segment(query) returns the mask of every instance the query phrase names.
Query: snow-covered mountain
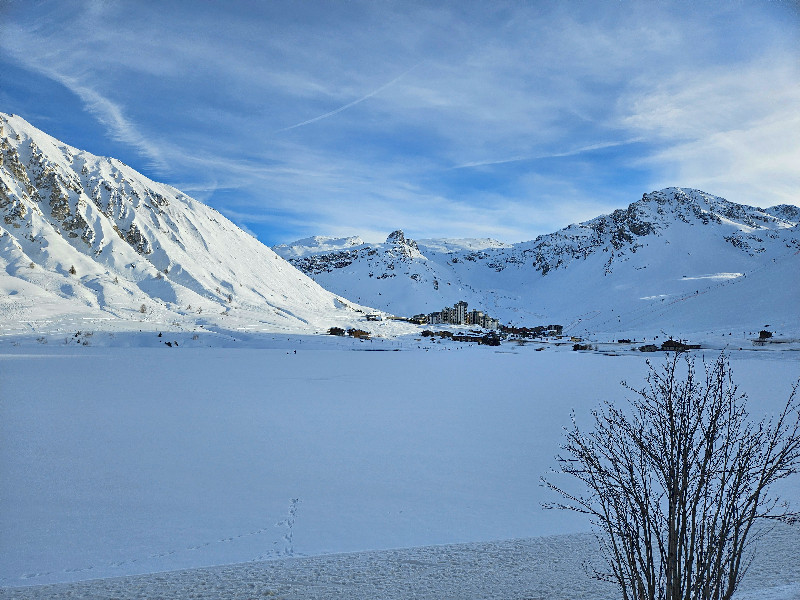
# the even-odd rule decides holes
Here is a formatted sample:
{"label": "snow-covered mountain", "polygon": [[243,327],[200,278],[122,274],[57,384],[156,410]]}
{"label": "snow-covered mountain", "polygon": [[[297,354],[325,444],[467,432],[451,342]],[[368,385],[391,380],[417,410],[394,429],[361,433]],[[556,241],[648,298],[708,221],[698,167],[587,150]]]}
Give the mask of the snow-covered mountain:
{"label": "snow-covered mountain", "polygon": [[763,209],[736,204],[697,190],[670,188],[646,194],[628,207],[523,243],[504,244],[495,240],[410,240],[400,231],[394,231],[383,244],[362,244],[360,238],[311,238],[273,249],[329,290],[400,315],[432,312],[461,300],[506,322],[521,325],[563,323],[574,333],[644,331],[679,333],[731,328],[751,330],[769,325],[777,329],[797,331],[800,318],[800,208],[784,205]]}
{"label": "snow-covered mountain", "polygon": [[348,326],[364,318],[359,308],[327,291],[219,213],[170,186],[154,182],[118,160],[95,156],[53,139],[18,116],[0,114],[0,320],[3,331],[43,331],[68,317],[81,329],[124,322],[147,329],[169,325],[232,331],[279,331],[303,333],[327,330],[329,326]]}
{"label": "snow-covered mountain", "polygon": [[39,332],[119,326],[149,330],[164,327],[241,332],[321,332],[332,326],[355,326],[397,334],[404,326],[390,322],[365,323],[363,304],[403,316],[437,311],[460,300],[506,323],[521,325],[561,323],[572,333],[666,332],[672,334],[726,329],[750,331],[766,327],[800,335],[800,209],[790,204],[763,209],[733,203],[696,190],[673,188],[647,194],[626,208],[524,243],[508,244],[489,239],[410,240],[400,231],[393,232],[383,244],[368,244],[358,237],[314,237],[269,249],[215,211],[167,185],[156,183],[115,159],[98,157],[55,140],[17,116],[0,114],[0,324],[3,333]]}

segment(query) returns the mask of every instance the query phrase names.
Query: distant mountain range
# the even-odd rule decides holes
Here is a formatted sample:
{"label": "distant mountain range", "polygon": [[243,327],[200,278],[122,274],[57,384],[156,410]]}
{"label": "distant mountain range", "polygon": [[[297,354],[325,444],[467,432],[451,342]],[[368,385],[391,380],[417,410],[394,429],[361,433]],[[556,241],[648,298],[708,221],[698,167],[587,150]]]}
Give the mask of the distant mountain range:
{"label": "distant mountain range", "polygon": [[670,188],[646,194],[628,207],[523,243],[507,244],[490,239],[410,240],[398,229],[381,244],[368,244],[358,237],[312,237],[273,249],[330,291],[402,316],[430,312],[464,299],[473,307],[518,326],[560,322],[574,333],[589,333],[662,332],[667,334],[722,329],[750,330],[767,326],[797,332],[800,315],[800,208],[788,204],[764,209],[737,204],[694,189]]}
{"label": "distant mountain range", "polygon": [[3,332],[53,330],[68,318],[77,329],[130,321],[129,327],[168,326],[239,331],[265,331],[307,333],[326,331],[329,326],[350,326],[364,319],[362,310],[323,288],[213,209],[164,184],[154,182],[118,160],[96,156],[63,143],[38,130],[19,116],[0,114],[0,322]]}
{"label": "distant mountain range", "polygon": [[381,244],[365,243],[360,237],[313,237],[270,249],[215,211],[170,186],[154,182],[116,159],[95,156],[60,142],[18,117],[0,113],[0,333],[56,332],[71,328],[180,329],[184,331],[322,333],[333,327],[360,327],[389,336],[415,331],[412,326],[390,321],[365,321],[370,306],[401,316],[433,312],[461,301],[505,323],[516,325],[562,324],[570,334],[617,337],[735,330],[739,334],[768,327],[779,332],[800,336],[800,209],[790,204],[763,209],[736,204],[694,189],[670,188],[648,194],[625,208],[526,242],[509,244],[490,239],[410,240],[398,229]]}

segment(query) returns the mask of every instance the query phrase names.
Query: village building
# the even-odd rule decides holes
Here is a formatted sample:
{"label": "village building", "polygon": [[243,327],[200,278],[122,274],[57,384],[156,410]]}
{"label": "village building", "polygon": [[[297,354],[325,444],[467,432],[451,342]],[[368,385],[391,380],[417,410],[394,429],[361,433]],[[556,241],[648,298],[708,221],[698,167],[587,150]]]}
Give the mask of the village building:
{"label": "village building", "polygon": [[473,325],[487,329],[496,330],[500,328],[499,320],[493,318],[478,310],[468,311],[468,303],[464,301],[459,301],[452,307],[445,307],[440,311],[427,314],[427,324],[436,324]]}
{"label": "village building", "polygon": [[467,310],[468,304],[464,301],[458,301],[454,306],[455,313],[454,317],[456,323],[461,324],[467,324]]}

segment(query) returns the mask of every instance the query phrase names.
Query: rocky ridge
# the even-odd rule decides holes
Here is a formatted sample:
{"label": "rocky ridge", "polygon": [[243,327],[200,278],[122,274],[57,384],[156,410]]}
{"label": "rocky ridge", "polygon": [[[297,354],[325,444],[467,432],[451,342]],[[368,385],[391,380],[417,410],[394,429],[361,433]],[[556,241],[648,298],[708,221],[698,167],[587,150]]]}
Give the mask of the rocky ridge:
{"label": "rocky ridge", "polygon": [[151,321],[153,326],[174,323],[183,327],[230,328],[241,330],[317,332],[335,324],[352,325],[362,317],[358,307],[327,291],[218,212],[167,185],[154,182],[115,158],[99,157],[64,144],[30,125],[19,116],[0,114],[0,292],[0,320],[51,321],[60,314],[75,313],[89,319]]}
{"label": "rocky ridge", "polygon": [[[568,322],[589,311],[638,310],[650,298],[677,300],[706,287],[738,279],[793,256],[800,249],[799,208],[785,204],[765,209],[737,204],[695,189],[669,188],[645,194],[626,208],[540,236],[531,241],[507,245],[488,240],[482,245],[439,240],[411,241],[400,231],[392,233],[384,244],[362,244],[316,252],[298,243],[275,248],[293,264],[329,289],[399,314],[421,313],[463,299],[506,320],[557,317]],[[628,290],[629,294],[609,292],[613,290]],[[694,288],[683,284],[694,280]]]}

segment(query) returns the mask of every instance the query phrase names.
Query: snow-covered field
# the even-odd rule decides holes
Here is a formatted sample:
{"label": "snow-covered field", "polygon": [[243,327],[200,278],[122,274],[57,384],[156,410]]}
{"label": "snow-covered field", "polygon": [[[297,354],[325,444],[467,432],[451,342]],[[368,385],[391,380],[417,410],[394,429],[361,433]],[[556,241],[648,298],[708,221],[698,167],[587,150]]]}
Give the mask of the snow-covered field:
{"label": "snow-covered field", "polygon": [[[443,346],[427,353],[406,340],[365,343],[327,338],[280,338],[268,349],[171,348],[160,349],[44,344],[3,345],[0,362],[0,585],[11,598],[15,587],[123,576],[278,558],[587,533],[589,524],[567,513],[542,511],[539,503],[550,498],[538,482],[552,465],[572,409],[582,423],[602,398],[622,398],[621,379],[638,386],[647,369],[642,355],[610,356],[505,345],[499,348]],[[749,395],[753,414],[773,413],[800,374],[800,354],[790,351],[732,352],[734,378]],[[305,558],[302,580],[311,582],[314,565],[323,571],[384,560],[384,569],[398,568],[396,582],[429,559],[416,557],[398,565],[369,553],[358,558]],[[274,590],[283,597],[360,597],[346,593],[346,575],[329,575],[329,594],[313,595],[310,584],[290,593],[280,586],[300,579],[289,573]],[[763,589],[750,598],[797,598],[800,575],[781,583],[788,595],[769,596]],[[800,480],[784,481],[782,495],[800,505]],[[478,585],[471,593],[448,592],[435,597],[498,597]],[[506,597],[581,597],[565,588],[563,596],[521,590]],[[796,566],[797,546],[791,544],[780,555]],[[439,549],[411,551],[436,556],[435,565],[447,560]],[[477,551],[457,564],[479,564],[483,551]],[[394,352],[350,351],[346,349],[398,349]],[[271,563],[245,569],[284,569]],[[287,569],[296,562],[277,561]]]}

